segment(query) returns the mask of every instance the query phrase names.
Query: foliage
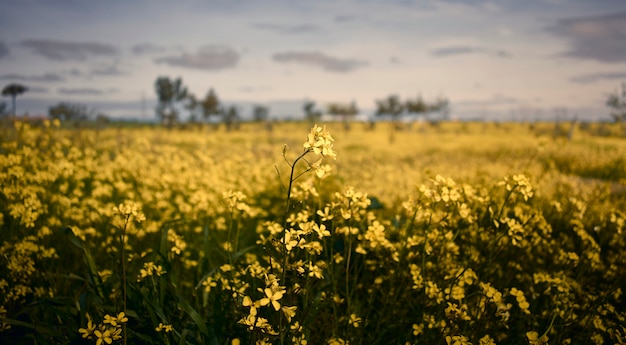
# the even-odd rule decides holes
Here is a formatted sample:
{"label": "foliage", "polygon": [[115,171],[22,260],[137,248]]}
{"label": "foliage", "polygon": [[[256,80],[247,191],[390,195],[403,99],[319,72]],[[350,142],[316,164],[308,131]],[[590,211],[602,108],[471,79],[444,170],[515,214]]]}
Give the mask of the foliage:
{"label": "foliage", "polygon": [[260,122],[268,120],[269,112],[269,108],[265,106],[259,105],[255,105],[252,112],[253,114],[253,120],[257,122]]}
{"label": "foliage", "polygon": [[305,115],[305,119],[310,122],[313,123],[320,120],[322,115],[320,111],[315,109],[315,102],[311,101],[305,101],[303,105],[303,111]]}
{"label": "foliage", "polygon": [[358,114],[358,109],[355,102],[352,102],[348,104],[335,103],[331,103],[327,105],[327,109],[328,113],[332,115],[339,116],[343,119],[346,119],[347,117],[354,116]]}
{"label": "foliage", "polygon": [[10,96],[12,99],[12,114],[16,116],[16,97],[28,91],[28,89],[26,86],[19,84],[11,83],[13,84],[6,85],[2,90],[2,96]]}
{"label": "foliage", "polygon": [[214,115],[218,115],[222,113],[222,109],[221,108],[219,99],[213,89],[210,89],[204,99],[200,104],[202,108],[203,112],[203,118],[208,119]]}
{"label": "foliage", "polygon": [[91,119],[95,117],[95,111],[89,109],[86,105],[66,102],[61,102],[54,106],[50,107],[48,111],[49,117],[53,119],[57,119],[63,121],[86,121]]}
{"label": "foliage", "polygon": [[609,95],[606,101],[606,105],[611,109],[611,117],[617,122],[626,122],[626,83],[622,83],[620,90],[622,92],[616,92]]}
{"label": "foliage", "polygon": [[156,90],[158,104],[156,110],[157,116],[162,123],[169,127],[173,126],[178,120],[178,111],[175,106],[175,103],[182,101],[187,98],[187,88],[183,86],[181,78],[171,79],[168,77],[158,77],[155,83],[155,92]]}
{"label": "foliage", "polygon": [[592,136],[590,130],[582,131],[570,142],[540,135],[519,124],[446,124],[402,132],[394,145],[381,145],[387,129],[355,130],[336,138],[329,133],[340,125],[306,127],[296,123],[280,124],[271,136],[252,123],[238,132],[214,131],[211,136],[194,132],[143,128],[66,131],[56,120],[36,129],[21,121],[1,133],[0,164],[0,228],[0,343],[193,344],[347,344],[471,344],[619,343],[625,334],[624,267],[626,170],[604,171],[623,160],[624,139]]}

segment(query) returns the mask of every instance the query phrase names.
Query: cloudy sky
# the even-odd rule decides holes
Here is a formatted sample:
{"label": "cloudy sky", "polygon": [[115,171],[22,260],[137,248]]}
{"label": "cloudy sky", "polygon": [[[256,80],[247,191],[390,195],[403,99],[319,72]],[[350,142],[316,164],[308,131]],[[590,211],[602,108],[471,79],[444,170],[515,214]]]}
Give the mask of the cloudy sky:
{"label": "cloudy sky", "polygon": [[519,119],[549,117],[565,113],[591,119],[608,118],[604,101],[626,78],[626,0],[509,0],[495,1],[467,0],[306,0],[213,0],[151,1],[0,0],[0,86],[15,82],[28,86],[30,90],[18,98],[18,113],[45,114],[48,107],[62,101],[86,104],[113,117],[154,117],[154,82],[158,76],[180,77],[191,92],[201,99],[213,87],[223,102],[269,105],[271,113],[300,112],[304,99],[315,101],[321,110],[329,102],[355,102],[364,112],[373,111],[376,101],[394,93],[405,100],[421,94],[426,101],[441,96],[451,99],[452,116],[460,118],[512,116]]}

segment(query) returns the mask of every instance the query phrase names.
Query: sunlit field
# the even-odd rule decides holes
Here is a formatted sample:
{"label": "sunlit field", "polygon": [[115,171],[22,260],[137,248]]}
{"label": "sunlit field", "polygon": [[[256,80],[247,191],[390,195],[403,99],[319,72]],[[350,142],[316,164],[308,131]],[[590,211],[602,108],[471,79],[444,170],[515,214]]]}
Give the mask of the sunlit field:
{"label": "sunlit field", "polygon": [[597,124],[421,123],[396,129],[389,123],[352,123],[348,131],[343,124],[278,123],[274,124],[246,123],[232,131],[210,126],[172,129],[128,126],[82,129],[59,123],[30,124],[16,121],[0,127],[0,344],[10,344],[490,344],[626,344],[626,232],[626,140],[619,124]]}

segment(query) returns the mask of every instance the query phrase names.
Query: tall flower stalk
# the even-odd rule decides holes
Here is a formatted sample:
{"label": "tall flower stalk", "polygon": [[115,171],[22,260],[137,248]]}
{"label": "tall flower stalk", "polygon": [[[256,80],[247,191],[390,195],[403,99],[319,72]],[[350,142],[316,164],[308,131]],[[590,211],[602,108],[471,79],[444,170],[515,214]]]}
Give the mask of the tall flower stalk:
{"label": "tall flower stalk", "polygon": [[[303,151],[292,163],[287,159],[286,154],[288,147],[285,145],[283,149],[283,158],[290,168],[290,173],[289,177],[283,222],[282,251],[283,256],[282,265],[281,280],[284,286],[286,286],[286,279],[287,267],[289,263],[288,232],[287,221],[291,207],[291,195],[293,186],[293,182],[306,173],[312,170],[320,177],[324,175],[326,171],[321,165],[321,159],[315,162],[310,162],[305,157],[311,153],[325,157],[336,159],[336,153],[333,149],[333,145],[334,139],[328,131],[325,126],[321,127],[316,124],[311,129],[303,146]],[[307,163],[307,169],[296,175],[296,167],[301,160]],[[281,345],[284,341],[284,337],[282,336],[283,322],[282,316],[280,319]]]}
{"label": "tall flower stalk", "polygon": [[[145,220],[144,214],[139,209],[138,205],[133,202],[127,202],[113,208],[113,211],[118,214],[123,218],[123,225],[119,228],[121,232],[120,237],[120,258],[122,275],[121,276],[122,281],[121,284],[123,304],[123,313],[127,315],[127,287],[126,264],[126,245],[127,231],[133,219],[139,223]],[[122,336],[123,344],[126,345],[127,341],[126,323],[123,323]]]}

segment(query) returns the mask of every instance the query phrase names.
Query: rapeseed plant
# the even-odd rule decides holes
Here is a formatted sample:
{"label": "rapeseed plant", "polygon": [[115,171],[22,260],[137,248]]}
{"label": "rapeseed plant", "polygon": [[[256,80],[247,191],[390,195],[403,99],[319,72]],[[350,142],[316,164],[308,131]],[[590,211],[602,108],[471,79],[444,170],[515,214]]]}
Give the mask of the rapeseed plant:
{"label": "rapeseed plant", "polygon": [[[612,166],[619,167],[624,142],[613,138],[582,137],[586,142],[558,143],[511,125],[457,128],[455,124],[398,133],[394,145],[371,145],[387,138],[378,132],[355,129],[336,143],[330,134],[333,125],[312,127],[294,160],[287,148],[281,157],[290,173],[282,191],[273,170],[275,143],[251,130],[227,133],[213,130],[210,135],[154,129],[69,130],[45,124],[40,128],[18,122],[0,135],[0,224],[3,242],[0,252],[0,342],[21,338],[27,331],[39,342],[70,343],[84,339],[97,344],[145,341],[163,343],[293,343],[297,344],[388,343],[510,344],[515,343],[623,343],[625,318],[623,290],[624,204]],[[300,147],[295,124],[285,124],[281,138],[292,147]],[[495,133],[479,140],[474,130]],[[570,158],[576,155],[588,159],[584,164]],[[499,137],[506,137],[509,147],[503,148]],[[333,157],[333,166],[324,163]]]}

